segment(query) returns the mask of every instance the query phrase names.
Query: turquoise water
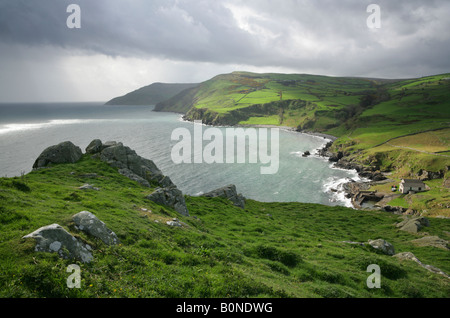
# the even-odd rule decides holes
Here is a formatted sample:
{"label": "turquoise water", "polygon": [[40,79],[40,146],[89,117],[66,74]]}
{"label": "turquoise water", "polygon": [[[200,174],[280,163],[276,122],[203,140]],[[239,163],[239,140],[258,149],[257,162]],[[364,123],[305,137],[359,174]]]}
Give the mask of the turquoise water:
{"label": "turquoise water", "polygon": [[[186,194],[195,195],[229,184],[235,184],[238,191],[246,197],[261,201],[274,201],[283,202],[292,201],[350,206],[350,202],[345,199],[340,187],[343,182],[349,179],[358,180],[356,172],[334,168],[326,159],[314,155],[315,151],[328,141],[323,138],[280,129],[279,134],[279,168],[275,174],[260,174],[260,168],[267,165],[260,162],[250,164],[247,159],[244,163],[185,163],[175,164],[171,155],[172,150],[178,141],[171,139],[172,132],[177,128],[185,128],[194,135],[194,123],[182,121],[179,114],[152,111],[153,106],[104,106],[99,103],[59,104],[24,104],[0,105],[0,175],[11,177],[30,172],[34,161],[46,147],[68,140],[79,146],[83,151],[93,138],[104,141],[119,141],[133,149],[140,155],[154,161],[164,174],[169,176],[178,187]],[[308,149],[314,154],[309,157],[302,157],[301,154]],[[224,136],[226,127],[218,127]],[[258,136],[261,128],[255,128]],[[203,132],[210,127],[202,126]]]}

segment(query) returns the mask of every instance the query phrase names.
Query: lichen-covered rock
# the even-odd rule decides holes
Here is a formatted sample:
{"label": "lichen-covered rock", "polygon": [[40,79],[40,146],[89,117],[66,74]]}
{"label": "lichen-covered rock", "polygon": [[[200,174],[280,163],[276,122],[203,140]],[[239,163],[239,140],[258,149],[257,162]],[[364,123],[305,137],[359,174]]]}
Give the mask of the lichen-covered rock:
{"label": "lichen-covered rock", "polygon": [[106,224],[100,220],[92,213],[87,211],[83,211],[78,213],[73,216],[73,220],[76,226],[76,228],[102,240],[105,244],[110,245],[118,244],[119,240],[116,234],[106,226]]}
{"label": "lichen-covered rock", "polygon": [[376,240],[370,240],[368,241],[369,245],[373,247],[375,249],[380,251],[385,254],[389,255],[393,255],[395,254],[395,250],[393,245],[386,241],[382,239],[378,239]]}
{"label": "lichen-covered rock", "polygon": [[175,187],[169,187],[165,188],[158,188],[152,193],[145,198],[158,204],[167,206],[172,208],[179,213],[185,216],[189,216],[189,214],[185,201],[183,193]]}
{"label": "lichen-covered rock", "polygon": [[209,192],[201,195],[201,196],[206,197],[219,197],[226,198],[233,202],[234,205],[240,207],[244,209],[245,207],[245,199],[242,195],[237,193],[236,186],[232,184]]}
{"label": "lichen-covered rock", "polygon": [[82,152],[80,148],[69,141],[65,141],[56,145],[46,148],[39,156],[35,161],[33,165],[33,169],[37,169],[39,168],[46,167],[52,164],[75,163],[82,157]]}
{"label": "lichen-covered rock", "polygon": [[83,262],[87,263],[93,260],[93,256],[89,245],[85,244],[76,238],[59,225],[57,224],[53,224],[39,228],[33,232],[23,237],[25,239],[33,238],[36,242],[35,251],[58,253],[59,256],[65,258],[76,258]]}

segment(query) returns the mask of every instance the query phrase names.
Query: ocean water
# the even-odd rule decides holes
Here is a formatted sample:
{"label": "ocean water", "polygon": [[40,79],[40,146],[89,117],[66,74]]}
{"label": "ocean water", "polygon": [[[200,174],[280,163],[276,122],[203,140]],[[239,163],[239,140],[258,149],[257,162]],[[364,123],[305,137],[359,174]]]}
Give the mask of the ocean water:
{"label": "ocean water", "polygon": [[[99,103],[56,103],[52,104],[0,104],[0,176],[18,176],[31,171],[34,161],[46,147],[69,140],[84,150],[93,139],[99,139],[103,141],[119,141],[133,149],[141,156],[152,160],[185,194],[196,195],[230,184],[235,184],[238,191],[248,198],[263,201],[287,202],[292,201],[351,206],[349,200],[345,198],[341,184],[350,179],[358,180],[357,172],[333,168],[331,163],[315,154],[315,150],[321,148],[328,140],[320,137],[279,129],[279,168],[275,174],[261,174],[260,167],[269,165],[260,162],[251,163],[247,160],[243,163],[174,163],[171,154],[178,141],[171,139],[173,131],[178,128],[184,128],[191,133],[193,139],[195,130],[201,128],[203,132],[211,127],[183,121],[178,113],[152,112],[153,106],[105,106]],[[302,158],[302,153],[308,149],[313,155]],[[226,127],[218,127],[225,137]],[[255,128],[259,139],[261,128]],[[211,141],[206,141],[202,144],[207,145]],[[251,146],[246,151],[252,151]]]}

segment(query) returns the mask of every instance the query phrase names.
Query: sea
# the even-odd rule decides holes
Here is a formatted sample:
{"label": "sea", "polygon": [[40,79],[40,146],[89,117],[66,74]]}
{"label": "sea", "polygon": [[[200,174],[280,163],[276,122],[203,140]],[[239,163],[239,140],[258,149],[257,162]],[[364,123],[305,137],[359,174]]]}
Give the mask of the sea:
{"label": "sea", "polygon": [[[172,138],[173,132],[180,128],[185,132],[189,131],[194,139],[195,123],[183,121],[182,116],[176,113],[153,111],[154,106],[107,106],[102,103],[56,103],[0,104],[0,177],[9,177],[20,176],[30,172],[36,159],[45,148],[69,140],[85,151],[86,146],[95,138],[104,141],[118,141],[136,151],[138,155],[153,161],[163,173],[171,179],[183,193],[195,196],[231,184],[236,185],[237,191],[247,198],[265,202],[300,202],[330,205],[352,206],[350,200],[345,197],[342,184],[351,180],[360,181],[356,171],[335,168],[327,159],[317,155],[317,150],[323,147],[329,140],[323,137],[306,134],[280,128],[277,142],[279,151],[277,172],[270,174],[261,174],[261,166],[269,166],[260,161],[254,162],[247,160],[241,163],[192,162],[178,162],[174,159],[173,150],[181,139]],[[270,145],[270,128],[255,128],[258,138],[262,129],[267,129],[267,144]],[[231,127],[216,127],[226,136],[226,129]],[[307,150],[312,154],[306,158],[301,155]],[[247,155],[252,151],[252,147],[246,147]],[[211,127],[203,125],[202,132]],[[202,141],[206,145],[210,141]]]}

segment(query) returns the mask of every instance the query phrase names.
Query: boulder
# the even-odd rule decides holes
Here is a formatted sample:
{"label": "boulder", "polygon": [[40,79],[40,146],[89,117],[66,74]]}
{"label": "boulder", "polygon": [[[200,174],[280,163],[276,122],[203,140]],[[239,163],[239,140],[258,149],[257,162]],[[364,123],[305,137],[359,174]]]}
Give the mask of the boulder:
{"label": "boulder", "polygon": [[107,227],[105,223],[98,219],[95,215],[87,211],[83,211],[76,214],[72,218],[75,224],[76,228],[86,233],[102,240],[105,244],[110,245],[118,244],[119,240],[116,234]]}
{"label": "boulder", "polygon": [[89,184],[85,184],[77,188],[80,190],[93,190],[97,191],[101,190],[97,187],[95,187]]}
{"label": "boulder", "polygon": [[23,237],[25,239],[33,238],[36,242],[35,251],[58,253],[59,256],[65,258],[75,258],[85,263],[92,261],[93,259],[90,246],[83,243],[73,236],[58,224],[52,224],[47,226],[42,227],[35,231]]}
{"label": "boulder", "polygon": [[302,155],[303,157],[307,157],[311,155],[310,151],[305,151]]}
{"label": "boulder", "polygon": [[429,226],[429,221],[428,219],[424,217],[420,217],[412,218],[405,217],[405,219],[399,223],[396,224],[396,227],[400,228],[400,230],[405,231],[411,233],[416,233],[420,231],[423,227],[428,226]]}
{"label": "boulder", "polygon": [[201,196],[206,197],[220,197],[228,199],[233,202],[234,205],[239,207],[243,209],[245,208],[245,199],[242,195],[237,193],[236,186],[232,184],[217,189],[201,195]]}
{"label": "boulder", "polygon": [[178,189],[174,186],[171,187],[161,188],[154,189],[156,190],[145,198],[158,204],[167,206],[172,208],[179,213],[185,216],[189,216],[189,214],[185,201],[183,193]]}
{"label": "boulder", "polygon": [[415,245],[418,246],[430,246],[444,249],[445,250],[449,250],[449,242],[436,236],[426,236],[421,238],[410,241]]}
{"label": "boulder", "polygon": [[75,163],[82,157],[82,152],[80,148],[69,141],[65,141],[56,145],[46,148],[39,156],[35,161],[33,165],[33,169],[37,169],[39,168],[46,167],[52,164]]}
{"label": "boulder", "polygon": [[181,226],[186,225],[185,223],[181,222],[176,218],[173,218],[172,221],[167,221],[166,224],[170,226],[177,227],[183,227]]}
{"label": "boulder", "polygon": [[94,139],[86,148],[85,150],[87,154],[93,154],[97,153],[101,151],[103,146],[101,140],[97,139]]}
{"label": "boulder", "polygon": [[389,255],[393,255],[395,254],[395,250],[393,245],[386,241],[382,239],[379,239],[375,240],[369,240],[368,243],[371,246],[375,249],[380,251],[385,254]]}

